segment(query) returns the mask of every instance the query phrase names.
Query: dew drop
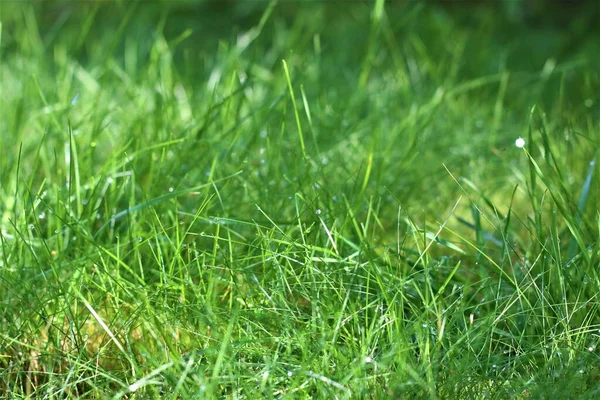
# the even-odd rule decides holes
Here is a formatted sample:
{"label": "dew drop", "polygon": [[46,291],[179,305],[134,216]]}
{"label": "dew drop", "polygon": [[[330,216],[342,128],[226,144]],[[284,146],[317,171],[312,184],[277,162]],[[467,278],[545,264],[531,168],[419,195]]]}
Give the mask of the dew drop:
{"label": "dew drop", "polygon": [[523,148],[525,145],[525,140],[523,138],[519,137],[515,142],[515,146],[519,148]]}

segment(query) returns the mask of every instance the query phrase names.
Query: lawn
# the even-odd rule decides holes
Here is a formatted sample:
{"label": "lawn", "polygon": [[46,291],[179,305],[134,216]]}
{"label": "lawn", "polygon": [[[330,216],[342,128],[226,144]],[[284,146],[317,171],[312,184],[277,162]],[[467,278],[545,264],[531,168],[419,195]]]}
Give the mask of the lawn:
{"label": "lawn", "polygon": [[600,8],[595,1],[568,4],[530,0],[517,2],[333,1],[55,1],[0,1],[0,397],[54,399],[334,398],[339,399],[600,399],[600,68]]}

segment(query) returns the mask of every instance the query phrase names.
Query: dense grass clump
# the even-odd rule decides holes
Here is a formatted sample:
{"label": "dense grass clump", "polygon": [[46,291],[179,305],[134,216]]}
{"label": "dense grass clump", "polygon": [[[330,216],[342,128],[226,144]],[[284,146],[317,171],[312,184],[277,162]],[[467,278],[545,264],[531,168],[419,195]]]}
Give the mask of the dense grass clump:
{"label": "dense grass clump", "polygon": [[2,2],[0,10],[0,397],[15,398],[590,398],[600,398],[600,52],[595,2],[548,11],[525,6],[459,5],[379,1],[359,2]]}

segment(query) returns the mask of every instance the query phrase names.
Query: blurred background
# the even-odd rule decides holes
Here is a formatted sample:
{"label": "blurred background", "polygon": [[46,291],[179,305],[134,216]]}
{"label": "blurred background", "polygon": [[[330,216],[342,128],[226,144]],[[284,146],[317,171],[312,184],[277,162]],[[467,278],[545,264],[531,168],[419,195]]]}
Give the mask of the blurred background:
{"label": "blurred background", "polygon": [[[0,6],[4,28],[2,47],[9,48],[15,45],[15,39],[11,33],[14,23],[14,17],[25,7],[33,6],[42,34],[46,42],[53,40],[52,34],[72,24],[73,32],[79,32],[80,19],[93,14],[98,16],[90,28],[89,36],[103,33],[103,27],[117,28],[134,15],[139,32],[140,45],[144,45],[143,29],[152,29],[162,17],[166,36],[180,33],[182,28],[193,28],[197,45],[210,45],[209,39],[226,38],[255,25],[269,4],[270,0],[93,0],[85,1],[53,0],[21,1],[4,0]],[[506,26],[508,36],[515,27],[528,29],[538,32],[540,36],[539,42],[533,45],[544,46],[543,35],[551,35],[558,31],[569,31],[570,39],[562,44],[561,52],[567,53],[582,44],[590,36],[599,34],[600,2],[596,0],[389,0],[384,3],[392,25],[406,17],[406,10],[414,8],[433,8],[462,26],[468,27],[473,23],[476,14],[487,13],[494,23]],[[348,17],[358,24],[365,18],[369,18],[375,1],[349,0],[286,0],[277,2],[274,14],[290,23],[301,14],[312,13],[314,18],[334,24]],[[410,16],[415,24],[420,24],[426,15],[415,14]],[[82,39],[75,34],[71,39],[75,41]],[[82,44],[82,52],[87,51]]]}
{"label": "blurred background", "polygon": [[[174,135],[190,135],[229,156],[232,172],[243,167],[241,154],[260,150],[260,138],[244,134],[239,153],[231,154],[221,136],[233,127],[206,120],[214,98],[224,101],[240,85],[246,96],[237,106],[237,116],[259,114],[250,120],[249,132],[279,132],[282,118],[294,125],[291,111],[269,121],[269,111],[287,90],[280,60],[288,61],[294,82],[304,85],[306,98],[312,100],[312,128],[324,153],[355,134],[364,142],[383,148],[379,169],[406,167],[404,178],[382,173],[381,187],[394,188],[393,195],[417,203],[440,196],[439,180],[448,178],[437,155],[452,153],[456,173],[478,174],[490,165],[489,153],[512,145],[517,137],[527,135],[526,122],[533,104],[552,116],[554,134],[568,150],[572,164],[587,164],[595,150],[575,146],[572,126],[585,126],[600,117],[596,76],[587,65],[600,65],[600,4],[597,0],[413,1],[242,1],[202,0],[194,1],[5,1],[1,1],[4,102],[19,110],[5,131],[25,133],[32,129],[22,122],[24,116],[42,108],[38,86],[13,83],[11,76],[39,76],[49,104],[68,105],[78,93],[82,104],[91,104],[98,98],[110,98],[111,105],[98,115],[119,115],[112,123],[115,132],[129,132],[132,128],[120,125],[134,111],[145,109],[150,117],[138,140],[168,140]],[[417,148],[389,152],[388,134],[402,129],[398,122],[420,108],[423,127]],[[332,168],[332,176],[356,176],[362,161],[344,156]],[[165,124],[166,104],[182,102],[181,92],[189,104],[180,118]],[[457,103],[436,110],[438,95],[444,90],[455,90]],[[186,158],[203,170],[210,170],[210,159],[191,151]],[[102,156],[118,150],[125,144],[104,139]],[[87,112],[74,110],[70,117],[75,125],[89,121]],[[508,99],[503,113],[494,109],[499,92]],[[495,190],[507,184],[499,173],[496,180],[487,182]],[[171,187],[181,178],[170,170],[163,175],[172,177]],[[50,131],[62,138],[58,124],[50,124]],[[468,149],[458,139],[459,135],[470,136]],[[76,71],[74,80],[60,71]],[[260,175],[255,183],[259,188],[266,178]],[[402,154],[420,153],[416,160]],[[509,173],[497,159],[498,165],[503,174]],[[372,128],[381,129],[381,141]],[[95,133],[89,140],[100,143]],[[341,193],[350,188],[331,188]],[[281,195],[282,208],[288,197]],[[389,196],[382,188],[378,196]],[[379,15],[376,5],[384,3]],[[262,165],[257,155],[255,168]],[[17,143],[12,137],[4,143]]]}

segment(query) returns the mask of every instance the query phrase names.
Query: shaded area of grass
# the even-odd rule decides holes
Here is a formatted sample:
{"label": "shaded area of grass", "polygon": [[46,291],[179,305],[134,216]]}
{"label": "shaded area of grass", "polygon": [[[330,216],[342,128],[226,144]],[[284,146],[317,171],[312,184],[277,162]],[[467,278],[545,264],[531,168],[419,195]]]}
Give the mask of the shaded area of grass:
{"label": "shaded area of grass", "polygon": [[[598,312],[600,248],[599,184],[600,120],[598,32],[592,26],[594,7],[575,14],[567,28],[543,21],[529,26],[483,6],[475,11],[410,2],[377,3],[242,3],[234,5],[99,2],[2,5],[0,129],[0,325],[0,393],[12,397],[227,397],[480,398],[545,398],[565,393],[578,398],[598,397],[600,318]],[[523,150],[513,145],[520,136],[526,141]]]}

